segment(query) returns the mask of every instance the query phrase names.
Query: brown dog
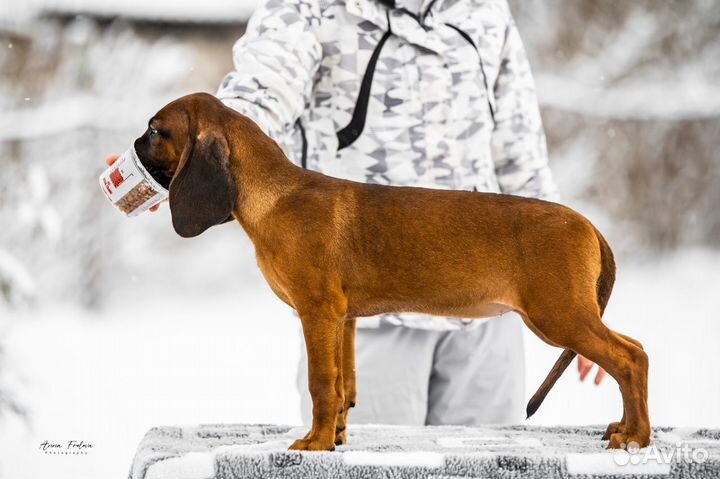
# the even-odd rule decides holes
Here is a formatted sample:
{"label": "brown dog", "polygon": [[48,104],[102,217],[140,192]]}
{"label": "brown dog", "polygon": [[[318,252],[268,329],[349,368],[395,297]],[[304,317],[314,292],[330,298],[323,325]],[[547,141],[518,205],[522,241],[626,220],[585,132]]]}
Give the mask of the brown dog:
{"label": "brown dog", "polygon": [[230,109],[210,94],[192,94],[168,104],[151,119],[147,132],[134,143],[138,155],[150,171],[169,187],[173,227],[180,236],[193,237],[233,216],[241,225],[255,246],[258,264],[274,293],[298,312],[303,327],[309,363],[309,387],[313,403],[313,424],[307,436],[294,442],[290,449],[329,450],[344,441],[348,410],[355,404],[354,338],[355,318],[391,312],[413,312],[465,318],[484,318],[515,310],[533,332],[549,344],[566,349],[527,408],[531,415],[577,352],[605,368],[619,383],[624,405],[623,420],[609,425],[606,436],[612,449],[633,441],[643,447],[650,443],[647,392],[648,357],[637,341],[607,328],[601,319],[614,282],[615,265],[610,247],[588,220],[568,208],[550,202],[496,194],[371,185],[337,179],[294,166],[277,145],[246,117]]}

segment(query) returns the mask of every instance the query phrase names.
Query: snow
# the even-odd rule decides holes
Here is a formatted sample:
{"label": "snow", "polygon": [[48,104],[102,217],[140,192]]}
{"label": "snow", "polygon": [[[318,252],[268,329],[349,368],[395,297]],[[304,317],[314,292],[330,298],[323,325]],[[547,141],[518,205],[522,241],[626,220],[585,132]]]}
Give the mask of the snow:
{"label": "snow", "polygon": [[2,249],[0,249],[0,292],[7,297],[0,296],[0,312],[2,312],[5,300],[11,304],[23,303],[29,300],[35,295],[36,289],[36,283],[32,276],[24,265],[15,257]]}
{"label": "snow", "polygon": [[[275,301],[253,301],[254,293],[230,298],[205,298],[196,302],[191,294],[186,301],[168,298],[152,303],[138,303],[119,293],[121,300],[100,315],[78,311],[72,308],[20,314],[6,342],[8,368],[28,377],[28,385],[22,397],[31,411],[32,430],[25,431],[21,422],[4,424],[0,451],[13,451],[12,456],[0,455],[1,477],[41,477],[42,471],[54,468],[56,477],[117,477],[128,468],[135,447],[146,430],[155,425],[226,422],[298,422],[297,395],[293,389],[294,367],[298,360],[297,326],[286,307]],[[94,449],[79,462],[69,463],[40,453],[37,446],[45,439],[61,442],[74,439],[93,443]]]}
{"label": "snow", "polygon": [[41,139],[90,127],[104,130],[125,132],[142,124],[151,108],[146,111],[139,111],[133,107],[137,104],[156,105],[158,109],[164,105],[155,97],[139,98],[136,104],[130,104],[125,99],[101,99],[93,95],[79,94],[65,97],[33,107],[15,110],[12,115],[3,115],[0,119],[0,141]]}
{"label": "snow", "polygon": [[529,2],[511,1],[516,20],[533,65],[540,104],[544,106],[595,117],[652,120],[675,120],[715,118],[720,110],[720,90],[718,86],[720,43],[714,40],[720,11],[714,2],[700,0],[679,3],[645,4],[638,2]]}
{"label": "snow", "polygon": [[[299,325],[289,309],[273,295],[254,266],[243,260],[240,264],[229,264],[227,268],[242,268],[243,277],[235,286],[212,295],[202,274],[180,291],[164,291],[163,286],[147,278],[118,288],[108,308],[92,313],[72,307],[56,307],[15,313],[6,340],[6,367],[20,375],[21,397],[31,411],[29,431],[19,419],[5,420],[0,431],[0,476],[15,479],[120,477],[127,472],[136,446],[146,430],[157,425],[242,422],[300,424],[299,401],[294,379],[299,353]],[[677,253],[664,258],[620,259],[618,281],[605,318],[612,327],[642,340],[651,359],[650,398],[651,417],[655,425],[720,427],[720,383],[707,376],[720,367],[716,341],[720,336],[719,305],[711,300],[720,288],[720,253],[700,250]],[[600,424],[619,419],[622,410],[617,386],[610,378],[599,386],[579,382],[573,366],[560,380],[530,424]],[[527,397],[540,383],[559,353],[527,332]],[[93,449],[83,457],[56,457],[42,454],[37,447],[44,440],[63,442],[72,439],[93,443]],[[239,246],[249,250],[249,244],[238,242]]]}
{"label": "snow", "polygon": [[570,71],[559,74],[544,73],[536,76],[536,82],[539,101],[542,106],[602,118],[684,120],[682,119],[715,118],[720,110],[720,88],[716,82],[701,78],[695,78],[680,82],[675,78],[659,80],[639,79],[630,84],[617,87],[593,86],[583,82]]}
{"label": "snow", "polygon": [[720,89],[714,69],[718,49],[698,50],[694,51],[671,69],[656,57],[646,58],[657,50],[657,43],[665,26],[657,19],[637,9],[626,19],[623,27],[613,35],[606,32],[603,45],[599,45],[591,54],[580,54],[561,66],[552,64],[550,60],[538,66],[535,77],[539,103],[543,106],[581,114],[596,118],[650,120],[679,120],[709,118],[716,118],[720,109]]}

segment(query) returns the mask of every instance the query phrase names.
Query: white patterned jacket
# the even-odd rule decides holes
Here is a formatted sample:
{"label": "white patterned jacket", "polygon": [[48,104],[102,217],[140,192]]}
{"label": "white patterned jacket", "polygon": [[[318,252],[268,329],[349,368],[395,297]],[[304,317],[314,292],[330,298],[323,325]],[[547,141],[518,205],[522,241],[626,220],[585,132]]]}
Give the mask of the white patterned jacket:
{"label": "white patterned jacket", "polygon": [[[392,0],[269,0],[252,15],[246,32],[233,47],[234,70],[225,77],[216,95],[227,105],[251,118],[284,148],[290,159],[303,166],[332,176],[370,183],[498,192],[555,200],[558,194],[548,165],[546,144],[529,63],[506,0],[423,0],[419,15],[394,4]],[[426,329],[457,329],[469,322],[404,314],[382,316],[384,321]],[[359,326],[371,324],[360,320]]]}

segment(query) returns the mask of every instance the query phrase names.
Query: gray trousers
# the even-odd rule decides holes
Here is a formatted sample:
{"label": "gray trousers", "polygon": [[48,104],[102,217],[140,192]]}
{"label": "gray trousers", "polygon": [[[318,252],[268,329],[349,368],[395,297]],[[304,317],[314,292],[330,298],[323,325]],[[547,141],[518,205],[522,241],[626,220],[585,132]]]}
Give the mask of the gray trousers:
{"label": "gray trousers", "polygon": [[[379,328],[358,328],[356,338],[357,405],[349,413],[349,424],[447,425],[517,424],[524,420],[524,354],[521,319],[512,313],[485,321],[477,329],[448,331],[421,330],[382,323]],[[307,356],[303,342],[297,377],[302,419],[305,424],[311,424],[312,404],[308,390],[307,373]]]}

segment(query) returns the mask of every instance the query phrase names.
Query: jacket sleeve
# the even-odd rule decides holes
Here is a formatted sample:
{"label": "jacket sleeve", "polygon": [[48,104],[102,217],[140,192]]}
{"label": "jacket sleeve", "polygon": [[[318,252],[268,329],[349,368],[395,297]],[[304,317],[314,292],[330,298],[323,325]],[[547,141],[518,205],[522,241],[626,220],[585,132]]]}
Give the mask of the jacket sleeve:
{"label": "jacket sleeve", "polygon": [[249,21],[246,32],[233,47],[234,70],[225,76],[216,95],[224,104],[251,118],[273,139],[280,141],[291,131],[309,100],[313,85],[313,78],[320,64],[322,48],[315,34],[319,21],[319,5],[313,0],[269,0],[256,10]]}
{"label": "jacket sleeve", "polygon": [[492,141],[492,147],[495,169],[501,191],[505,193],[554,201],[558,199],[557,188],[549,168],[546,141],[529,62],[515,23],[510,16],[501,56],[498,75],[494,87],[495,105],[495,125]]}

